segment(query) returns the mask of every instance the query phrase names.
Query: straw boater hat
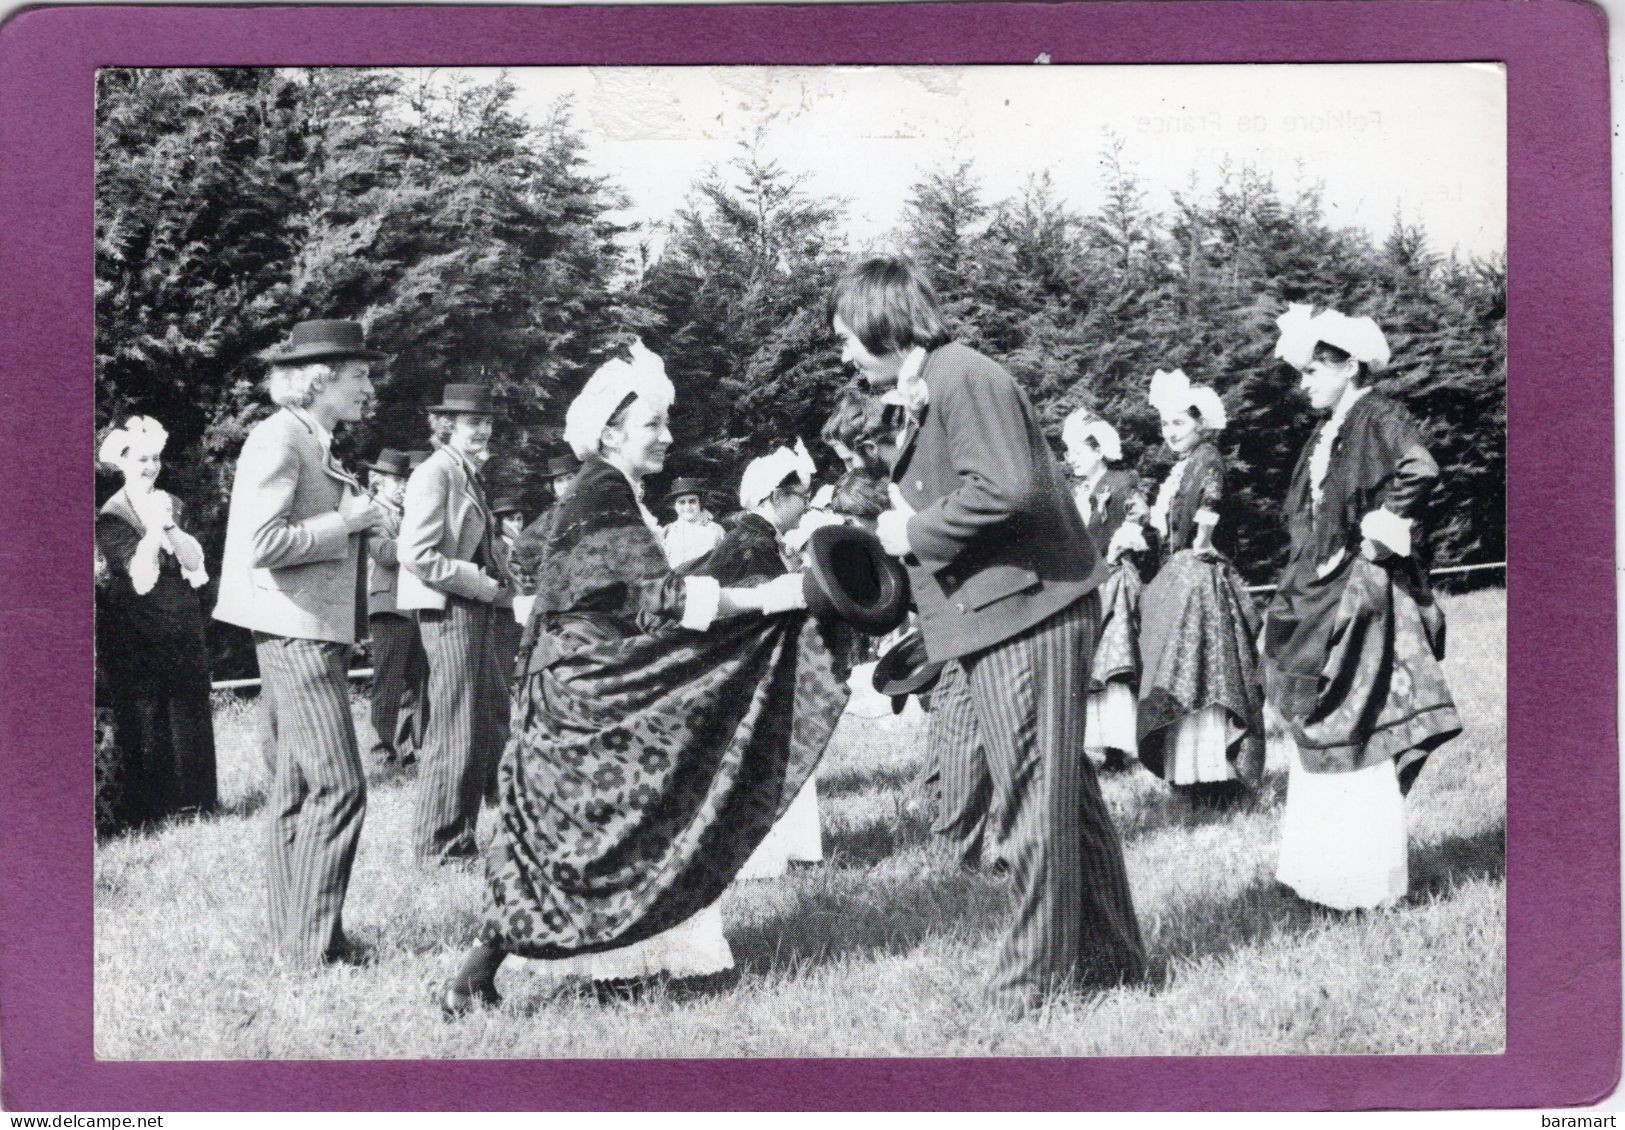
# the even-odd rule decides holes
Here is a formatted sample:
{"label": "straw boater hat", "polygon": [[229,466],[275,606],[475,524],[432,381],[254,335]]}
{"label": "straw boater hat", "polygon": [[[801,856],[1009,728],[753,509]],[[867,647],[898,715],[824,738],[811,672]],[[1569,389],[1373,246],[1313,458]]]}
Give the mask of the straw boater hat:
{"label": "straw boater hat", "polygon": [[268,359],[272,365],[290,365],[325,360],[339,360],[350,359],[377,361],[385,358],[386,354],[367,348],[363,328],[357,321],[325,319],[300,322],[293,329],[287,346],[271,355]]}
{"label": "straw boater hat", "polygon": [[393,448],[383,448],[373,461],[364,465],[367,469],[400,477],[409,477],[412,466],[408,453]]}

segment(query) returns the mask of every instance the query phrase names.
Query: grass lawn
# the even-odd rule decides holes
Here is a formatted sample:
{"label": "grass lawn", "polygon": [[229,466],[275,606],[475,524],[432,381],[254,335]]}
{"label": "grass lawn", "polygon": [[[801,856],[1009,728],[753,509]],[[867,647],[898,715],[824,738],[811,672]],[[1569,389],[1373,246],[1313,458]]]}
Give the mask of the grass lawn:
{"label": "grass lawn", "polygon": [[[721,904],[741,977],[735,989],[688,999],[659,990],[639,1001],[600,1006],[579,982],[548,975],[545,963],[509,961],[499,976],[503,1008],[446,1024],[430,1000],[475,932],[483,890],[477,871],[416,868],[408,845],[414,778],[375,775],[344,918],[351,937],[376,951],[374,964],[297,973],[273,966],[265,950],[264,821],[253,703],[222,698],[215,710],[224,813],[103,842],[96,853],[95,1049],[99,1057],[121,1059],[1100,1055],[1494,1053],[1504,1046],[1505,592],[1496,590],[1445,598],[1452,654],[1446,666],[1468,732],[1433,756],[1407,802],[1411,839],[1411,897],[1393,909],[1348,915],[1312,908],[1273,882],[1287,751],[1280,734],[1270,736],[1270,787],[1239,811],[1195,814],[1143,769],[1102,779],[1124,842],[1136,904],[1158,975],[1153,985],[1064,1000],[1018,1022],[992,1018],[978,999],[1007,912],[1004,881],[956,869],[906,795],[923,750],[919,716],[845,716],[819,774],[826,863],[779,879],[736,883]],[[371,735],[362,699],[354,711],[364,748]]]}

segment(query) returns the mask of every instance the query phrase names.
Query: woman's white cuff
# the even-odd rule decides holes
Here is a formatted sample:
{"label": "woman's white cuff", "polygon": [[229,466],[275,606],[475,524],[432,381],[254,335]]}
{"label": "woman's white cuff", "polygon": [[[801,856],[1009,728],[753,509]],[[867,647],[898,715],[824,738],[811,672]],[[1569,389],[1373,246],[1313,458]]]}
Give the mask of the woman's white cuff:
{"label": "woman's white cuff", "polygon": [[1380,508],[1365,515],[1361,523],[1361,535],[1367,539],[1381,544],[1399,556],[1410,556],[1411,544],[1412,520],[1401,518],[1385,508]]}
{"label": "woman's white cuff", "polygon": [[1218,513],[1209,509],[1203,508],[1196,511],[1193,521],[1198,526],[1211,528],[1216,526],[1220,520]]}
{"label": "woman's white cuff", "polygon": [[717,579],[709,577],[692,576],[684,578],[685,594],[683,615],[679,623],[682,627],[698,631],[706,631],[715,619],[719,608],[721,587]]}
{"label": "woman's white cuff", "polygon": [[159,556],[162,548],[161,534],[156,531],[148,534],[140,540],[129,562],[128,571],[134,591],[139,595],[145,595],[154,589],[159,573]]}

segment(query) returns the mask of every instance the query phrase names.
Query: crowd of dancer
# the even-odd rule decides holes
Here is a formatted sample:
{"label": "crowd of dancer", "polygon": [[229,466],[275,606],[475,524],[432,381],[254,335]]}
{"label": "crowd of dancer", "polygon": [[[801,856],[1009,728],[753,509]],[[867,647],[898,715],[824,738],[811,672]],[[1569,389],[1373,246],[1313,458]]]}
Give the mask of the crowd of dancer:
{"label": "crowd of dancer", "polygon": [[[1082,408],[1061,429],[1070,482],[1021,386],[996,361],[952,340],[930,282],[906,259],[855,263],[830,295],[828,325],[858,379],[842,390],[820,436],[845,473],[816,491],[814,458],[799,441],[752,460],[721,521],[710,510],[721,494],[695,478],[677,478],[661,500],[675,515],[662,525],[643,487],[667,465],[674,389],[659,358],[639,344],[598,370],[567,409],[563,453],[542,469],[553,503],[537,517],[519,496],[489,498],[482,473],[502,411],[484,385],[452,383],[426,412],[429,449],[379,451],[362,481],[331,454],[333,431],[368,412],[375,353],[354,321],[305,321],[270,359],[267,389],[276,411],[251,429],[236,462],[214,617],[253,632],[267,727],[269,929],[279,958],[304,964],[365,959],[344,930],[343,905],[366,806],[365,769],[349,708],[348,663],[356,636],[356,577],[365,564],[375,763],[417,768],[412,850],[423,866],[483,859],[486,899],[474,943],[440,994],[449,1016],[497,1003],[496,973],[507,956],[531,957],[618,989],[659,978],[717,977],[733,966],[717,901],[731,883],[823,858],[815,770],[846,705],[853,668],[877,657],[876,688],[927,704],[923,788],[934,828],[964,864],[994,863],[1009,874],[1013,905],[985,988],[990,1006],[1018,1014],[1058,993],[1140,982],[1149,969],[1121,847],[1096,776],[1141,765],[1200,807],[1236,805],[1264,781],[1266,697],[1284,720],[1291,747],[1278,878],[1305,899],[1342,910],[1390,905],[1408,891],[1404,796],[1429,753],[1461,729],[1442,670],[1443,620],[1428,586],[1421,520],[1437,470],[1414,418],[1373,386],[1390,355],[1372,319],[1294,305],[1280,317],[1276,354],[1324,420],[1307,439],[1284,501],[1288,562],[1261,616],[1231,563],[1223,400],[1178,369],[1151,374],[1146,391],[1174,465],[1157,485],[1127,472],[1114,423]],[[104,439],[99,456],[126,477],[98,518],[99,659],[125,764],[127,816],[150,819],[216,804],[201,587],[208,569],[175,501],[156,486],[166,434],[154,420],[135,416]],[[853,524],[907,572],[911,609],[904,625],[883,633],[808,605],[811,545],[828,524]],[[489,841],[475,838],[484,805],[498,810]]]}

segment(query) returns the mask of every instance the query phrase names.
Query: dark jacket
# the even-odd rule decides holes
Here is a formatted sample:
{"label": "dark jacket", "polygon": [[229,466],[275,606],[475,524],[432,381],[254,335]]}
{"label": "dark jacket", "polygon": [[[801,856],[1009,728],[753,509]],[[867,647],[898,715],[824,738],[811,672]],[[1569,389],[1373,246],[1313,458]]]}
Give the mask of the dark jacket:
{"label": "dark jacket", "polygon": [[1095,549],[1026,395],[1002,366],[961,344],[951,343],[930,352],[920,372],[930,396],[919,425],[908,425],[892,477],[916,512],[907,525],[912,555],[906,564],[928,654],[933,662],[963,656],[1005,641],[1083,598],[1097,587],[1104,574],[1103,556]]}
{"label": "dark jacket", "polygon": [[1215,548],[1223,552],[1229,544],[1229,528],[1224,520],[1225,460],[1210,440],[1204,438],[1193,447],[1185,458],[1186,467],[1176,493],[1169,506],[1166,535],[1147,523],[1147,540],[1159,569],[1172,555],[1193,546],[1197,527],[1196,516],[1200,510],[1209,510],[1221,516],[1212,539]]}

